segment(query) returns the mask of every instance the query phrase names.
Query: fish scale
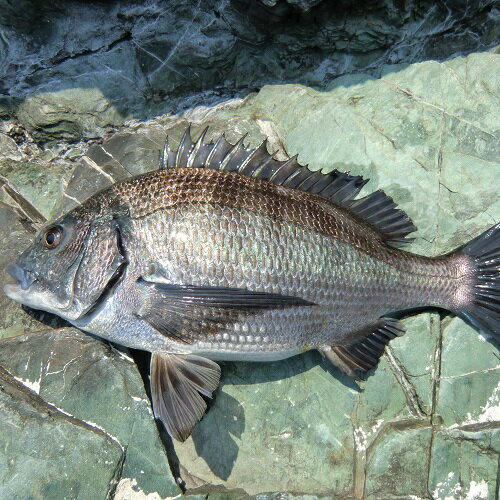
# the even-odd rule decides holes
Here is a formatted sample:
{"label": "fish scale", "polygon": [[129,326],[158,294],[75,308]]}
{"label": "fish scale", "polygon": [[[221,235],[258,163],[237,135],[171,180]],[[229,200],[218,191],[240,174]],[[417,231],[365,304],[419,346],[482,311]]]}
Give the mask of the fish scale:
{"label": "fish scale", "polygon": [[[291,348],[303,349],[296,336],[307,336],[309,346],[317,347],[341,343],[346,334],[376,320],[388,312],[427,304],[442,305],[442,282],[447,280],[442,264],[423,257],[417,264],[414,258],[396,268],[331,237],[309,231],[297,224],[275,221],[251,211],[220,206],[187,204],[176,208],[160,210],[150,215],[131,220],[131,228],[124,231],[124,241],[131,254],[141,258],[130,262],[130,271],[148,280],[148,262],[155,262],[155,280],[167,283],[248,289],[302,297],[321,306],[321,311],[280,311],[264,318],[250,317],[242,323],[254,337],[266,324],[266,335],[270,340],[264,347],[253,341],[252,350]],[[191,352],[199,352],[215,341],[215,336],[201,332],[196,343],[188,345]],[[225,352],[238,352],[242,349],[237,335],[222,347]],[[443,275],[431,283],[427,278],[430,273]],[[165,245],[150,245],[160,239],[167,240]],[[240,328],[238,324],[227,327],[230,332]],[[236,233],[230,222],[235,222]]]}
{"label": "fish scale", "polygon": [[8,296],[24,304],[58,314],[85,331],[125,346],[151,351],[151,390],[154,413],[175,439],[185,440],[207,408],[203,396],[210,397],[220,379],[220,368],[214,360],[268,361],[285,358],[315,348],[338,368],[355,379],[375,366],[389,341],[405,332],[396,316],[420,307],[441,307],[452,311],[486,334],[500,336],[500,224],[493,227],[450,254],[429,259],[394,247],[409,241],[408,235],[416,229],[408,216],[381,190],[358,198],[366,180],[335,170],[325,175],[300,166],[295,156],[282,162],[268,155],[265,142],[255,150],[245,148],[241,140],[233,146],[222,136],[214,142],[205,142],[206,130],[193,142],[188,128],[176,152],[166,143],[160,163],[160,170],[122,181],[100,192],[42,230],[32,245],[7,269],[16,283],[4,286]]}

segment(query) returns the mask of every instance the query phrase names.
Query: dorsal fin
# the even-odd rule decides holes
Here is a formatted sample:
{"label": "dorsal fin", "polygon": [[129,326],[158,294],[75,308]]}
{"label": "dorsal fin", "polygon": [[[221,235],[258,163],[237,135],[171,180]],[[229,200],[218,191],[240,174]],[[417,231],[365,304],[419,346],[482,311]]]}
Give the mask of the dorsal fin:
{"label": "dorsal fin", "polygon": [[316,171],[312,171],[297,161],[297,155],[284,161],[277,160],[267,149],[267,139],[257,149],[248,149],[243,144],[244,135],[236,144],[229,143],[223,134],[214,142],[204,143],[207,127],[195,142],[191,137],[190,125],[186,130],[177,150],[173,152],[168,143],[168,137],[160,158],[160,168],[208,168],[214,170],[233,171],[245,176],[268,180],[276,184],[314,194],[348,209],[381,233],[386,242],[401,243],[413,241],[405,237],[417,229],[404,211],[398,209],[392,198],[380,190],[360,199],[355,198],[367,181],[360,176],[355,176],[335,170],[326,174]]}

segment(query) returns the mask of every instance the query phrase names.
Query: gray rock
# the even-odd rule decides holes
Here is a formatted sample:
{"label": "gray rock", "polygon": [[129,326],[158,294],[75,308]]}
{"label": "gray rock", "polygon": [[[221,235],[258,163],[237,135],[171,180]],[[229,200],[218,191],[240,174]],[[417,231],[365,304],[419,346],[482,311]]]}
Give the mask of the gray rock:
{"label": "gray rock", "polygon": [[443,60],[452,56],[492,48],[498,39],[498,12],[493,1],[474,0],[467,2],[409,2],[403,5],[396,1],[322,2],[315,0],[297,0],[256,2],[248,0],[172,1],[156,0],[146,3],[135,0],[102,2],[57,1],[46,3],[35,0],[21,0],[15,3],[2,0],[0,4],[0,114],[20,121],[38,141],[103,137],[108,128],[132,118],[144,119],[173,110],[218,102],[270,84],[292,82],[323,89],[330,87],[338,76],[356,73],[378,76],[384,65],[416,62],[431,59]]}

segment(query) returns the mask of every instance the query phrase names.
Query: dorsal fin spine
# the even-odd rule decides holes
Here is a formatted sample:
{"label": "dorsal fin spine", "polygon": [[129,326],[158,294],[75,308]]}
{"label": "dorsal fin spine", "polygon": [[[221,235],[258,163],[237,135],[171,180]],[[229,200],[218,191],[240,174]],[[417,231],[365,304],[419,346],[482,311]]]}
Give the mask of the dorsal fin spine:
{"label": "dorsal fin spine", "polygon": [[177,151],[175,161],[175,166],[179,165],[183,163],[183,154],[187,158],[190,154],[185,155],[186,151],[189,151],[192,143],[191,138],[190,128],[190,124],[185,131],[182,138]]}
{"label": "dorsal fin spine", "polygon": [[220,164],[220,170],[225,170],[225,168],[234,156],[243,143],[243,141],[246,137],[247,134],[245,134],[236,142],[226,155]]}
{"label": "dorsal fin spine", "polygon": [[242,167],[239,171],[241,172],[257,155],[261,154],[263,150],[268,154],[267,149],[267,137],[266,139],[262,141],[260,145],[250,153],[247,159],[242,166]]}
{"label": "dorsal fin spine", "polygon": [[212,161],[218,150],[218,148],[225,140],[224,134],[222,134],[216,141],[213,147],[206,160],[206,166],[210,165]]}
{"label": "dorsal fin spine", "polygon": [[200,149],[203,144],[204,138],[208,130],[208,125],[202,132],[198,139],[197,140],[194,144],[194,145],[189,156],[188,155],[187,167],[191,168],[193,165],[197,155]]}
{"label": "dorsal fin spine", "polygon": [[298,163],[296,155],[285,161],[276,160],[267,150],[267,138],[256,149],[250,150],[245,148],[243,144],[244,135],[236,144],[228,143],[223,133],[215,142],[205,143],[206,127],[196,142],[192,141],[189,126],[184,134],[177,152],[172,151],[167,141],[160,157],[160,168],[183,167],[207,168],[217,170],[233,171],[245,176],[263,179],[285,187],[311,193],[344,207],[378,231],[384,240],[391,243],[403,243],[411,240],[406,236],[416,230],[410,218],[396,205],[394,201],[381,190],[376,191],[360,199],[354,199],[368,180],[364,180],[361,176],[354,176],[336,170],[324,175],[320,170],[312,171]]}

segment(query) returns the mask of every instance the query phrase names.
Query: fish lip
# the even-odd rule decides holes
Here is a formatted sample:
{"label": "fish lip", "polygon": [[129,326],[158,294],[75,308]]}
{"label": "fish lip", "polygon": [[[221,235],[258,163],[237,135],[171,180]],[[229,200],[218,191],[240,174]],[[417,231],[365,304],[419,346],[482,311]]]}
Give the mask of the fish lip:
{"label": "fish lip", "polygon": [[23,268],[16,263],[10,263],[4,270],[17,282],[16,285],[12,285],[12,287],[20,288],[22,290],[26,290],[35,282],[37,278],[36,274]]}
{"label": "fish lip", "polygon": [[10,299],[18,301],[21,290],[21,286],[18,284],[5,284],[3,288],[5,295],[10,298]]}

